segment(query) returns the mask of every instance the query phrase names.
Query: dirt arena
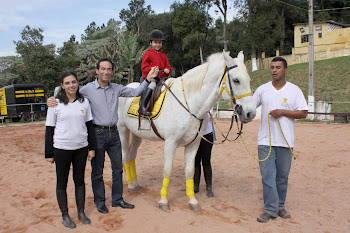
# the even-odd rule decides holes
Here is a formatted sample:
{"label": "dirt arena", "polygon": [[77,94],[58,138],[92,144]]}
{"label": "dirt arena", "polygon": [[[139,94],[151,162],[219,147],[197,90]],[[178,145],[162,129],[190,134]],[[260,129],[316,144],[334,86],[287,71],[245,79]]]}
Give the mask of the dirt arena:
{"label": "dirt arena", "polygon": [[[263,212],[262,187],[258,163],[246,151],[241,141],[229,142],[214,146],[212,156],[214,198],[207,199],[203,177],[201,182],[200,191],[196,196],[200,203],[202,211],[191,211],[188,206],[188,199],[185,195],[185,186],[183,148],[177,150],[174,166],[174,173],[171,178],[168,196],[171,211],[162,212],[158,207],[162,183],[163,153],[163,142],[143,142],[136,162],[139,182],[142,188],[135,193],[128,193],[126,182],[124,184],[124,199],[136,206],[134,210],[127,210],[111,207],[111,172],[109,158],[105,163],[106,203],[111,213],[104,215],[99,213],[94,205],[90,176],[91,168],[88,162],[85,181],[87,187],[86,214],[92,221],[91,225],[83,225],[77,218],[73,183],[71,177],[68,186],[68,196],[70,217],[78,224],[75,229],[69,230],[62,225],[60,212],[55,198],[55,166],[44,160],[44,123],[9,126],[0,126],[1,141],[0,148],[0,232],[51,232],[121,232],[167,233],[244,232],[350,232],[350,124],[302,123],[296,123],[296,141],[295,152],[297,159],[293,161],[289,182],[289,187],[286,206],[292,217],[286,220],[279,218],[263,224],[256,221],[257,216]],[[256,154],[256,141],[259,119],[244,126],[244,137],[249,147]],[[229,121],[219,121],[218,124],[225,133],[229,127]]]}

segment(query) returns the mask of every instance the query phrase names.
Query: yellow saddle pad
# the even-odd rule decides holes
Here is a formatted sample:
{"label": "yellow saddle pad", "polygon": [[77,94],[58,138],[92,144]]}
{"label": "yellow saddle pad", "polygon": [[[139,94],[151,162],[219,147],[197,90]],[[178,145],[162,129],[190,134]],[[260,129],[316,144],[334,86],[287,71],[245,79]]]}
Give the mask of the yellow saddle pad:
{"label": "yellow saddle pad", "polygon": [[[161,113],[162,109],[163,106],[168,93],[168,89],[165,89],[159,96],[155,103],[151,112],[152,113],[151,118],[153,119],[157,119]],[[131,117],[138,118],[139,116],[138,110],[139,108],[140,96],[136,97],[134,97],[127,112],[127,115]],[[169,85],[169,87],[172,85],[172,81]]]}

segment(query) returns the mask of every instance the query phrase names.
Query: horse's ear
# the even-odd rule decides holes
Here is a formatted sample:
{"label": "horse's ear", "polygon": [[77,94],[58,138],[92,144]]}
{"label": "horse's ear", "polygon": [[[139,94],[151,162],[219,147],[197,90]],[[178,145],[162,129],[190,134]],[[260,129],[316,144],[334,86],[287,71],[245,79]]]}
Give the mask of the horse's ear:
{"label": "horse's ear", "polygon": [[223,54],[225,59],[225,63],[229,66],[232,66],[234,64],[233,59],[229,54],[230,54],[229,50],[227,53],[224,49],[223,51]]}
{"label": "horse's ear", "polygon": [[237,56],[238,59],[242,62],[244,62],[244,55],[243,51],[240,51]]}

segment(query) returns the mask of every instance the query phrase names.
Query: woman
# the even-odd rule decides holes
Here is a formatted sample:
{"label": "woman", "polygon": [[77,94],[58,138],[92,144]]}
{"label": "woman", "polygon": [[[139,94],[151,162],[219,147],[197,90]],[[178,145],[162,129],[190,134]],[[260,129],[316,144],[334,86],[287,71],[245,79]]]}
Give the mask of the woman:
{"label": "woman", "polygon": [[[195,163],[194,186],[194,192],[197,193],[199,192],[199,187],[201,175],[201,164],[202,162],[206,186],[207,196],[211,198],[215,196],[214,195],[212,188],[212,174],[211,157],[211,153],[213,145],[213,141],[215,140],[215,136],[211,119],[209,119],[207,126],[204,132],[204,137],[209,141],[207,141],[202,138],[195,158]],[[210,111],[211,114],[213,114],[213,107]],[[208,113],[208,117],[210,118],[210,116]]]}
{"label": "woman", "polygon": [[57,178],[56,193],[58,204],[61,211],[64,225],[69,228],[75,228],[76,224],[73,222],[68,213],[67,196],[66,192],[70,168],[71,163],[73,170],[73,178],[75,186],[75,195],[78,214],[78,219],[84,224],[89,224],[92,222],[86,216],[84,212],[85,198],[85,189],[84,176],[87,157],[90,159],[95,156],[95,141],[94,137],[91,111],[89,101],[82,96],[79,92],[79,83],[76,75],[72,72],[64,72],[61,77],[61,88],[57,96],[58,105],[54,107],[49,107],[46,120],[45,149],[45,157],[56,164],[56,174]]}

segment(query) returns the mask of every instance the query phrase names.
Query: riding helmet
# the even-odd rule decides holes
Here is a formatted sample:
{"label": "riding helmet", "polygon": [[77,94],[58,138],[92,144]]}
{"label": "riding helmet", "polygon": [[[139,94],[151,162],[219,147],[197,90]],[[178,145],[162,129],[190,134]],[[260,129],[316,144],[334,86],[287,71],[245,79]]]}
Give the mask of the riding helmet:
{"label": "riding helmet", "polygon": [[157,29],[153,30],[150,34],[149,39],[150,41],[157,40],[164,40],[164,36],[163,32]]}

